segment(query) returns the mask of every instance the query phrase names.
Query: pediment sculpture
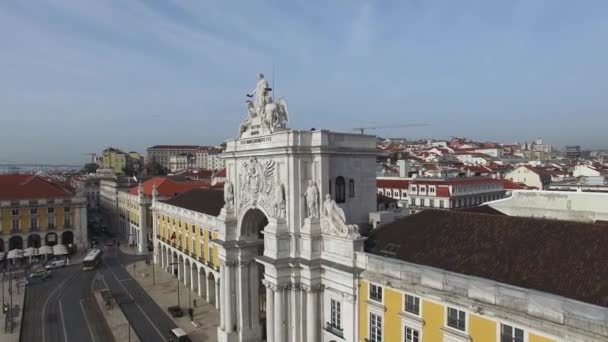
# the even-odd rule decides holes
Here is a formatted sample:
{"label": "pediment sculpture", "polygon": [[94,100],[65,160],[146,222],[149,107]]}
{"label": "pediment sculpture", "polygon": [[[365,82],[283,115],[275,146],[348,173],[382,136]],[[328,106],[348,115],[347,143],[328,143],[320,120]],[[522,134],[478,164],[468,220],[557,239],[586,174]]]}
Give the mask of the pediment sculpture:
{"label": "pediment sculpture", "polygon": [[289,117],[286,100],[281,96],[275,103],[271,94],[272,89],[262,73],[258,73],[256,87],[249,93],[245,95],[253,100],[246,100],[248,116],[241,122],[239,129],[239,137],[242,137],[244,133],[248,132],[252,135],[267,133],[272,133],[279,129],[287,128]]}
{"label": "pediment sculpture", "polygon": [[346,224],[346,218],[343,209],[339,207],[329,194],[326,194],[323,206],[321,218],[321,230],[323,234],[354,239],[360,237],[358,225],[350,225]]}

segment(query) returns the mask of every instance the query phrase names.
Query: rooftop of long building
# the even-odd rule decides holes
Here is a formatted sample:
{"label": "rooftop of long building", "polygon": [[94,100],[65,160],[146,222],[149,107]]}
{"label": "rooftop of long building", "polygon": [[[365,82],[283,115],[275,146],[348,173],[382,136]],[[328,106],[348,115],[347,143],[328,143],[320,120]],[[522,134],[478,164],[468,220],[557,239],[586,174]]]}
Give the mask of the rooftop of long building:
{"label": "rooftop of long building", "polygon": [[601,222],[580,222],[500,215],[498,211],[492,210],[477,212],[426,210],[419,213],[403,218],[372,231],[366,242],[366,251],[378,255],[476,277],[484,278],[519,287],[541,291],[601,306],[608,307],[608,247],[608,226]]}

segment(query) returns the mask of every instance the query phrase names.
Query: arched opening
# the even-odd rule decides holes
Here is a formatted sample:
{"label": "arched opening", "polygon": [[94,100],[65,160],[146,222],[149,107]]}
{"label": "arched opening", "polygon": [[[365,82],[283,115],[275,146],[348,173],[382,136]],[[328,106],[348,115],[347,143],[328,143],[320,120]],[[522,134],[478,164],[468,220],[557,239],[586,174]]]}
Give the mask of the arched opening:
{"label": "arched opening", "polygon": [[197,274],[198,282],[198,293],[201,298],[205,299],[205,301],[209,302],[207,294],[206,277],[206,275],[204,267],[200,267],[198,271],[198,276]]}
{"label": "arched opening", "polygon": [[27,241],[27,247],[40,248],[41,244],[41,239],[39,235],[37,234],[32,234],[28,236]]}
{"label": "arched opening", "polygon": [[49,246],[53,246],[57,244],[58,242],[57,234],[53,232],[46,234],[45,239],[45,244]]}
{"label": "arched opening", "polygon": [[177,264],[179,261],[178,257],[176,252],[173,252],[172,255],[171,261],[171,265],[172,273],[174,277],[178,277],[179,275],[179,265]]}
{"label": "arched opening", "polygon": [[208,294],[207,299],[208,303],[212,304],[216,303],[215,299],[216,299],[215,289],[216,291],[215,284],[215,277],[213,273],[214,272],[209,272],[207,278],[207,286]]}
{"label": "arched opening", "polygon": [[261,210],[257,209],[251,209],[246,213],[241,222],[241,237],[242,237],[248,240],[262,240],[264,239],[262,231],[263,231],[265,226],[268,224],[268,220],[265,214]]}
{"label": "arched opening", "polygon": [[[241,221],[241,238],[251,242],[251,246],[246,248],[251,248],[248,254],[262,256],[264,253],[264,236],[263,231],[269,222],[265,214],[260,209],[251,209],[246,212]],[[264,279],[264,265],[259,263],[253,262],[250,267],[249,273],[253,280],[257,277],[257,289],[251,288],[251,294],[257,294],[257,298],[252,298],[252,303],[255,303],[257,299],[259,323],[262,329],[262,339],[266,339],[266,322],[267,318],[266,311],[266,288],[261,281]]]}
{"label": "arched opening", "polygon": [[353,179],[350,179],[349,182],[349,196],[350,198],[354,198],[355,196],[355,183]]}
{"label": "arched opening", "polygon": [[68,246],[73,244],[74,238],[73,232],[69,231],[64,231],[61,236],[61,240],[63,245]]}
{"label": "arched opening", "polygon": [[336,203],[344,203],[346,198],[345,193],[345,181],[344,177],[340,176],[339,175],[336,179],[335,184],[335,199]]}
{"label": "arched opening", "polygon": [[184,268],[184,260],[183,256],[179,255],[178,258],[178,277],[180,281],[185,281]]}
{"label": "arched opening", "polygon": [[191,290],[196,293],[198,292],[199,285],[198,276],[198,271],[196,263],[193,262],[190,269],[191,279]]}
{"label": "arched opening", "polygon": [[23,249],[23,240],[21,236],[14,236],[9,239],[9,251],[15,249]]}

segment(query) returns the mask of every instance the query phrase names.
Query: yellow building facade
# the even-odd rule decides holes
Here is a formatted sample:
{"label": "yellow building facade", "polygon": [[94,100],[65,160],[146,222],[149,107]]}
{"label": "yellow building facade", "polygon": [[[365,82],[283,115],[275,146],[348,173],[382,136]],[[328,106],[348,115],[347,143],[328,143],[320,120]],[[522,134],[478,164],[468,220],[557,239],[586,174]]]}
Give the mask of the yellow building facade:
{"label": "yellow building facade", "polygon": [[7,252],[14,249],[24,250],[28,248],[34,248],[34,255],[39,247],[46,246],[52,246],[62,244],[68,247],[77,247],[84,248],[88,247],[87,238],[87,205],[86,198],[80,194],[73,193],[66,189],[59,188],[49,180],[37,176],[25,175],[7,175],[2,177],[1,181],[5,182],[4,186],[0,186],[0,253],[0,257],[4,257]]}
{"label": "yellow building facade", "polygon": [[[182,197],[187,197],[200,192],[218,193],[220,200],[223,193],[215,190],[203,189],[198,189],[180,195],[166,201],[154,200],[152,206],[152,217],[154,236],[154,254],[155,262],[160,264],[162,268],[180,279],[187,286],[208,302],[219,308],[219,282],[220,278],[219,247],[214,241],[218,239],[218,231],[216,223],[217,212],[208,212],[186,205],[180,206]],[[191,204],[199,203],[202,199],[192,198]],[[175,199],[176,203],[172,203]]]}
{"label": "yellow building facade", "polygon": [[[558,340],[533,327],[524,326],[479,313],[471,312],[457,302],[451,303],[428,297],[415,291],[405,291],[370,282],[366,279],[361,279],[359,286],[359,342],[393,341],[419,342],[470,341],[498,342],[507,341],[509,336],[514,341],[521,337],[521,341],[536,342],[554,342]],[[452,316],[448,316],[448,311],[455,310],[464,314],[456,314],[456,321],[452,320]],[[417,303],[417,305],[408,305],[408,303]],[[505,339],[501,341],[501,333]],[[457,324],[462,321],[462,325]]]}

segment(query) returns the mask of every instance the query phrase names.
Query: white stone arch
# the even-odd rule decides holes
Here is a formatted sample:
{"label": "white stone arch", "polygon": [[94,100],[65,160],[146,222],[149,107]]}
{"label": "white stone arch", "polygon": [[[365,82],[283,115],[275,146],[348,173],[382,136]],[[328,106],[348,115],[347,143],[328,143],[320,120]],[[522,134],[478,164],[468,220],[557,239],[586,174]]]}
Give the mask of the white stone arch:
{"label": "white stone arch", "polygon": [[[258,224],[259,226],[259,221],[250,223],[250,222],[245,221],[245,218],[252,213],[261,213],[264,217],[266,221],[265,226],[259,231],[263,231],[273,218],[268,214],[265,209],[260,206],[248,205],[241,210],[238,217],[237,231],[236,234],[238,240],[247,239],[249,233],[243,230],[246,230]],[[256,216],[256,218],[262,218],[257,216]],[[261,239],[263,240],[263,236]]]}
{"label": "white stone arch", "polygon": [[182,262],[181,267],[182,265],[183,281],[184,285],[189,286],[190,284],[190,259],[183,255],[179,255],[181,256],[183,261]]}
{"label": "white stone arch", "polygon": [[204,298],[208,303],[207,290],[207,273],[205,268],[202,264],[198,264],[198,272],[197,276],[198,282],[198,295],[202,298]]}
{"label": "white stone arch", "polygon": [[190,276],[190,290],[196,293],[198,293],[199,284],[198,277],[198,267],[199,269],[198,262],[191,258],[190,262],[190,266],[188,272]]}
{"label": "white stone arch", "polygon": [[208,272],[207,275],[207,289],[208,293],[207,298],[208,303],[212,304],[216,304],[217,308],[219,303],[216,302],[216,279],[218,279],[215,274],[214,272]]}

